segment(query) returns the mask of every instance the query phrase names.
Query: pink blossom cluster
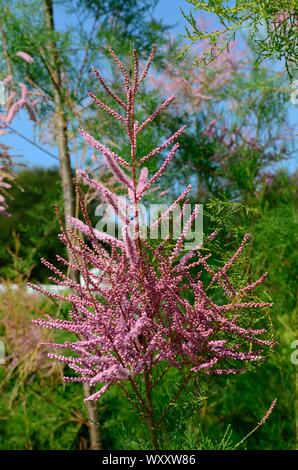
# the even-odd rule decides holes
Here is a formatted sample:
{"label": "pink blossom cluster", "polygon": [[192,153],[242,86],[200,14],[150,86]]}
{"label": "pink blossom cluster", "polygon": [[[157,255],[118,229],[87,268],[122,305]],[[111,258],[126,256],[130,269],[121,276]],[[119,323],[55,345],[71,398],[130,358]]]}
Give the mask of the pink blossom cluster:
{"label": "pink blossom cluster", "polygon": [[[34,108],[36,104],[36,101],[32,101],[29,95],[27,87],[23,82],[19,84],[21,96],[16,99],[16,94],[13,90],[8,97],[6,105],[7,111],[5,114],[0,114],[0,128],[6,128],[12,121],[21,108],[25,108],[28,112],[30,118],[34,121],[36,120]],[[33,58],[28,54],[22,51],[17,51],[16,55],[21,58],[25,61],[29,63],[33,63]],[[13,81],[13,77],[10,75],[8,75],[3,82],[5,86],[9,86],[9,84]]]}
{"label": "pink blossom cluster", "polygon": [[[192,114],[200,109],[203,104],[214,100],[214,92],[222,88],[230,81],[234,74],[244,63],[243,57],[236,50],[234,41],[230,46],[229,50],[225,50],[215,58],[212,63],[212,67],[199,67],[196,62],[200,56],[200,51],[197,49],[191,54],[186,55],[183,60],[182,66],[178,71],[172,64],[168,63],[162,72],[153,74],[150,78],[151,83],[157,90],[162,90],[166,93],[175,93],[176,99],[176,107]],[[201,56],[204,56],[209,46],[208,44],[204,43]]]}
{"label": "pink blossom cluster", "polygon": [[[262,361],[273,342],[264,336],[266,329],[247,326],[243,318],[245,310],[258,311],[271,305],[270,303],[251,301],[250,292],[265,280],[265,274],[258,280],[237,291],[228,275],[229,270],[243,252],[249,240],[247,234],[233,257],[215,272],[208,262],[210,255],[204,256],[198,248],[185,253],[184,246],[185,230],[176,242],[168,245],[166,240],[157,245],[141,239],[139,231],[139,204],[143,197],[164,173],[178,150],[179,144],[175,143],[185,128],[180,129],[148,154],[144,155],[138,145],[138,134],[173,102],[174,96],[170,97],[150,116],[141,123],[136,120],[136,98],[139,87],[147,74],[155,53],[153,49],[144,71],[140,73],[137,51],[133,50],[133,73],[129,75],[111,47],[110,54],[122,73],[124,84],[124,97],[118,97],[107,84],[98,70],[94,70],[100,84],[122,109],[115,110],[99,101],[93,93],[88,93],[98,106],[124,124],[130,144],[130,158],[124,159],[93,138],[84,130],[79,131],[89,145],[102,153],[115,177],[125,187],[133,209],[133,225],[117,206],[117,195],[83,171],[79,172],[78,177],[116,210],[123,223],[122,240],[117,239],[92,227],[82,196],[79,197],[83,219],[70,218],[72,229],[62,229],[60,239],[72,253],[72,265],[64,258],[56,256],[61,265],[79,271],[84,282],[78,284],[60,269],[47,261],[41,261],[54,273],[50,280],[65,287],[65,295],[45,291],[40,286],[34,286],[36,290],[53,298],[71,304],[70,318],[66,320],[48,317],[35,320],[36,324],[46,328],[62,330],[75,334],[78,338],[60,343],[47,343],[46,347],[55,349],[49,356],[67,365],[77,376],[65,376],[66,381],[83,382],[101,387],[87,399],[96,400],[113,384],[122,385],[123,381],[128,381],[137,392],[136,376],[144,372],[147,382],[152,380],[152,369],[161,363],[171,367],[187,369],[189,376],[201,372],[209,374],[236,374],[244,371],[247,362]],[[159,170],[152,176],[143,164],[172,145]],[[224,302],[216,303],[210,293],[215,282],[222,288]],[[186,202],[191,185],[173,203],[169,209]],[[190,216],[187,225],[192,225],[197,209]],[[206,273],[209,277],[208,285],[203,281]],[[158,225],[166,214],[162,214],[157,223]],[[67,349],[71,354],[60,354]],[[216,237],[216,232],[209,239]]]}
{"label": "pink blossom cluster", "polygon": [[[8,128],[17,114],[22,108],[26,109],[31,120],[36,121],[35,110],[36,100],[32,99],[25,84],[21,82],[18,86],[20,90],[20,96],[18,97],[16,91],[11,90],[6,99],[5,106],[5,113],[0,114],[0,136],[6,133]],[[12,180],[11,169],[13,162],[7,151],[7,147],[0,143],[0,214],[8,216],[9,214],[7,211],[8,206],[5,198],[6,190],[11,188],[11,184],[6,181],[8,180]],[[22,51],[18,51],[16,55],[28,63],[32,63],[33,59],[30,55]],[[13,77],[9,75],[2,81],[5,88],[10,89],[13,82]]]}

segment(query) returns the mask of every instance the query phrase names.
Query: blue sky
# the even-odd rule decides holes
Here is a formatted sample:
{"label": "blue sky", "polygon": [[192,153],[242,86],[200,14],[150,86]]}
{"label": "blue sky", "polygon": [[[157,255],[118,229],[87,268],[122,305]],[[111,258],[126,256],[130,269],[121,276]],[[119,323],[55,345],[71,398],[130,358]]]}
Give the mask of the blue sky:
{"label": "blue sky", "polygon": [[[14,133],[0,138],[2,142],[7,144],[14,148],[14,153],[21,156],[19,160],[29,166],[36,166],[51,167],[57,165],[57,160],[15,134]],[[184,29],[185,21],[180,12],[180,6],[187,12],[189,11],[189,4],[184,0],[160,0],[155,12],[155,17],[164,19],[167,24],[176,24],[172,32],[176,34],[184,34]],[[25,136],[29,139],[38,143],[37,139],[35,138],[34,127],[31,121],[29,121],[26,113],[22,111],[15,119],[12,124],[13,128]],[[298,105],[294,105],[289,102],[289,118],[290,122],[297,131],[298,125]],[[57,148],[38,144],[54,156],[57,156]],[[287,165],[292,169],[297,168],[297,155]],[[63,22],[64,18],[60,14],[59,21],[59,27]]]}

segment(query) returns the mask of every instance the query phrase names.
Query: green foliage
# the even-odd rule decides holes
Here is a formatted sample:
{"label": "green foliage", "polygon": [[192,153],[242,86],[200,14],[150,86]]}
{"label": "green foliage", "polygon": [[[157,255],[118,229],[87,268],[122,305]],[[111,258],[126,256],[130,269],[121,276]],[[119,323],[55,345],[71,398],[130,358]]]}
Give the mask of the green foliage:
{"label": "green foliage", "polygon": [[[290,78],[294,77],[297,70],[298,56],[298,42],[297,27],[298,11],[297,0],[266,0],[262,1],[254,0],[241,0],[233,3],[227,0],[209,0],[205,1],[195,0],[187,0],[195,9],[188,14],[182,13],[190,25],[186,29],[186,37],[191,41],[191,45],[200,40],[207,40],[209,44],[204,53],[204,63],[209,63],[234,41],[238,32],[248,31],[250,38],[254,41],[258,57],[258,63],[266,59],[284,59],[286,68]],[[199,26],[194,16],[194,11],[207,12],[215,15],[219,23],[219,28],[212,31],[208,28],[204,29]],[[278,15],[284,15],[279,22]]]}
{"label": "green foliage", "polygon": [[[0,450],[50,450],[54,449],[61,450],[75,449],[80,448],[80,442],[84,446],[83,442],[87,440],[87,432],[86,417],[80,414],[85,412],[83,404],[83,394],[75,387],[68,387],[64,389],[61,382],[54,384],[45,379],[34,378],[31,384],[26,386],[16,400],[11,408],[6,407],[10,396],[9,388],[2,394],[0,404],[0,431],[1,435]],[[13,386],[13,380],[10,385]]]}
{"label": "green foliage", "polygon": [[290,175],[283,171],[279,171],[273,178],[271,184],[267,186],[263,194],[260,194],[260,199],[261,213],[252,228],[252,232],[254,240],[252,256],[253,262],[253,270],[258,273],[266,271],[270,273],[267,283],[269,288],[273,292],[274,308],[279,318],[294,311],[297,305],[297,291],[298,269],[297,262],[298,228],[297,179],[297,174]]}
{"label": "green foliage", "polygon": [[1,263],[0,276],[10,279],[16,279],[21,277],[36,279],[42,282],[46,280],[49,272],[40,265],[40,258],[44,256],[54,262],[56,253],[64,254],[57,237],[59,226],[54,209],[54,205],[62,206],[62,193],[58,171],[35,168],[23,170],[17,174],[14,185],[10,192],[11,198],[10,205],[12,209],[12,217],[1,219],[0,246],[0,257]]}

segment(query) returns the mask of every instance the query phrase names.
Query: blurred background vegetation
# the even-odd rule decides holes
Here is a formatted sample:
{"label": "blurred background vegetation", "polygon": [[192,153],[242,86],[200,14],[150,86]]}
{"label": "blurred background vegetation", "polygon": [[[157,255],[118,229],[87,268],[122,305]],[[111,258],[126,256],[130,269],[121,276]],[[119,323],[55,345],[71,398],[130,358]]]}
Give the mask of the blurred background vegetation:
{"label": "blurred background vegetation", "polygon": [[[277,405],[269,420],[242,445],[248,449],[297,449],[296,407],[297,403],[296,366],[290,362],[292,340],[297,339],[297,320],[298,172],[288,163],[296,154],[295,130],[288,122],[289,84],[286,74],[267,64],[256,67],[254,46],[248,42],[238,50],[236,45],[208,65],[195,64],[196,52],[192,51],[177,61],[182,44],[168,24],[153,17],[156,0],[96,0],[53,2],[54,13],[62,5],[71,20],[65,28],[46,28],[43,12],[34,1],[0,1],[4,13],[0,23],[14,76],[43,91],[43,98],[39,104],[36,126],[37,143],[59,148],[56,130],[57,104],[51,70],[54,63],[47,63],[46,53],[55,42],[63,79],[59,94],[67,129],[67,148],[73,168],[84,166],[97,177],[112,185],[113,181],[99,156],[88,151],[77,137],[76,129],[82,124],[86,130],[125,156],[127,147],[120,129],[107,117],[97,113],[84,99],[89,86],[99,95],[103,92],[90,76],[89,69],[94,64],[105,70],[115,90],[119,79],[111,66],[107,69],[104,46],[110,42],[120,56],[128,56],[132,44],[145,57],[153,42],[159,46],[154,72],[143,89],[138,111],[140,118],[153,111],[163,98],[173,91],[177,96],[176,104],[159,119],[158,126],[148,130],[141,144],[143,154],[163,138],[183,124],[187,126],[176,161],[161,183],[161,191],[168,190],[163,201],[167,202],[191,180],[193,184],[192,202],[204,203],[204,233],[219,229],[214,261],[222,260],[235,249],[245,232],[252,233],[252,243],[238,274],[240,278],[244,269],[254,280],[266,270],[269,274],[263,294],[273,302],[271,321],[277,344],[267,362],[237,378],[199,378],[184,394],[168,416],[163,429],[168,449],[230,449],[259,422],[276,396]],[[25,284],[28,280],[47,284],[48,273],[38,260],[43,257],[53,262],[56,254],[65,254],[57,236],[59,228],[53,205],[63,209],[63,181],[58,167],[39,167],[15,168],[15,180],[7,195],[11,217],[0,219],[0,339],[5,343],[6,361],[0,368],[0,449],[86,449],[90,447],[88,415],[83,400],[83,390],[79,384],[63,384],[61,366],[48,359],[39,346],[54,333],[46,333],[31,324],[32,317],[49,314],[67,318],[67,307],[26,291]],[[98,405],[100,429],[104,447],[108,449],[150,448],[146,433],[118,388],[109,391]],[[173,371],[172,380],[157,392],[155,403],[162,404],[170,388],[175,386],[178,372]],[[33,67],[19,60],[14,54],[21,49],[34,56]],[[96,202],[91,200],[90,211],[93,222]],[[7,62],[2,49],[1,72]],[[162,156],[150,165],[159,166]],[[14,282],[20,286],[16,292],[13,287]],[[55,334],[59,342],[63,333]]]}

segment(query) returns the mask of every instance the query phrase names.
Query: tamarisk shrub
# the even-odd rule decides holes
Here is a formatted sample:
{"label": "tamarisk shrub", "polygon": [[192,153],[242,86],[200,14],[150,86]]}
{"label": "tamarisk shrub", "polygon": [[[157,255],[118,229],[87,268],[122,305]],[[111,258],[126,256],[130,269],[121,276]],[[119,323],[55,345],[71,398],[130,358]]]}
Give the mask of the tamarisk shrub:
{"label": "tamarisk shrub", "polygon": [[[242,253],[250,238],[247,234],[232,258],[217,271],[213,270],[208,262],[209,255],[203,256],[198,247],[185,253],[184,246],[187,230],[195,219],[198,209],[194,208],[177,241],[165,240],[154,244],[141,237],[139,219],[140,215],[139,206],[146,193],[165,171],[179,148],[177,140],[183,131],[184,126],[145,156],[137,144],[139,135],[174,100],[174,96],[166,99],[156,111],[141,123],[136,120],[136,98],[140,86],[147,74],[155,54],[154,47],[142,73],[140,73],[137,50],[133,51],[132,73],[128,73],[113,50],[109,48],[110,55],[119,68],[123,77],[125,98],[115,95],[97,69],[92,69],[103,88],[117,103],[119,110],[113,109],[97,99],[93,92],[88,93],[94,103],[122,123],[125,128],[130,147],[130,157],[126,159],[112,151],[83,130],[78,130],[89,145],[103,154],[116,179],[125,187],[133,212],[131,221],[118,205],[116,194],[83,171],[78,171],[78,178],[95,191],[113,208],[122,222],[122,235],[120,239],[92,227],[82,196],[79,197],[83,219],[71,218],[71,229],[62,229],[60,239],[72,252],[74,261],[71,267],[67,260],[57,256],[59,263],[79,271],[84,282],[76,283],[62,271],[45,260],[41,260],[55,275],[49,279],[67,289],[65,295],[49,292],[38,286],[34,289],[53,298],[71,303],[70,320],[51,318],[35,320],[36,324],[46,328],[64,330],[77,335],[77,340],[44,344],[55,351],[48,356],[68,365],[78,376],[65,376],[66,381],[84,382],[100,387],[86,400],[98,400],[112,385],[117,384],[134,404],[147,425],[153,447],[158,449],[161,443],[157,428],[168,412],[170,404],[166,406],[162,415],[156,416],[152,398],[156,387],[163,381],[171,368],[179,368],[182,373],[182,381],[172,402],[178,399],[183,390],[196,374],[238,374],[246,369],[246,364],[264,359],[273,342],[263,337],[265,329],[243,326],[241,319],[244,311],[249,308],[252,312],[272,305],[265,302],[254,302],[246,297],[265,280],[266,274],[256,281],[237,291],[226,273]],[[208,292],[208,288],[202,280],[202,270],[208,273],[211,286],[218,283],[223,292],[225,301],[218,305]],[[158,171],[150,177],[145,162],[169,148],[168,153]],[[188,186],[166,211],[156,220],[159,225],[169,211],[182,203],[184,208],[192,186]],[[56,350],[71,350],[71,355],[61,355]]]}

